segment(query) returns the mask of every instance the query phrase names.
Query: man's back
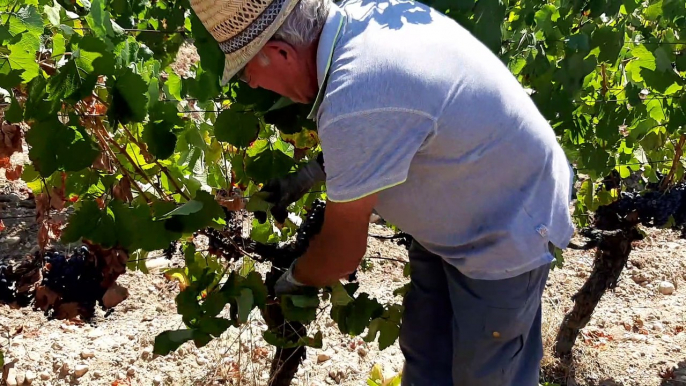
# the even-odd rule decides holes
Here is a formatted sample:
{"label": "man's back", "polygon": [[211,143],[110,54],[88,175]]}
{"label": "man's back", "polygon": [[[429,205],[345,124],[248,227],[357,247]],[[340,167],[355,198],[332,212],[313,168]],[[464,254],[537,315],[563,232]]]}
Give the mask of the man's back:
{"label": "man's back", "polygon": [[570,189],[570,169],[550,127],[522,88],[503,63],[467,31],[446,16],[421,3],[393,1],[349,1],[341,5],[345,19],[334,46],[324,97],[318,113],[318,123],[326,163],[328,196],[335,201],[348,201],[380,190],[377,210],[382,216],[413,236],[421,245],[450,262],[468,276],[481,279],[500,279],[514,276],[550,262],[549,241],[561,247],[566,246],[573,231],[568,208]]}

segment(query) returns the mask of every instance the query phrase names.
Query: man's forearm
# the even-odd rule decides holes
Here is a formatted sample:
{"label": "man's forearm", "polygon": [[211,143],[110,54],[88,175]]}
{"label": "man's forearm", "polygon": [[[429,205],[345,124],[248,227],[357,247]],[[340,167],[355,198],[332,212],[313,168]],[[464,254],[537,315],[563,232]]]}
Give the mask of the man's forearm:
{"label": "man's forearm", "polygon": [[305,285],[320,287],[331,285],[351,273],[356,269],[365,253],[368,228],[368,220],[376,197],[369,197],[358,200],[362,202],[338,204],[329,202],[326,207],[324,223],[321,232],[310,241],[310,245],[306,253],[295,263],[294,278]]}

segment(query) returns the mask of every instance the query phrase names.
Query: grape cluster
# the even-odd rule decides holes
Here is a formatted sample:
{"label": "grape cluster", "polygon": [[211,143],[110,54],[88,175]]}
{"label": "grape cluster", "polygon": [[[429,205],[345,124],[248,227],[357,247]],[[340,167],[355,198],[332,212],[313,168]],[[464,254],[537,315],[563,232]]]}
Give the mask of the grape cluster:
{"label": "grape cluster", "polygon": [[9,275],[10,267],[3,263],[0,263],[0,303],[12,303],[15,299],[16,296],[13,282],[10,280]]}
{"label": "grape cluster", "polygon": [[173,254],[177,252],[178,250],[178,245],[177,241],[172,241],[167,248],[163,250],[164,255],[166,259],[171,260],[173,256]]}
{"label": "grape cluster", "polygon": [[640,193],[630,192],[621,192],[620,197],[618,200],[609,205],[600,207],[597,211],[598,218],[606,218],[617,217],[620,219],[625,219],[630,215],[636,216],[635,221],[647,226],[660,227],[666,224],[669,220],[671,215],[674,220],[674,225],[682,225],[686,220],[686,185],[682,183],[663,192],[655,190]]}
{"label": "grape cluster", "polygon": [[302,224],[298,229],[295,242],[292,247],[295,254],[299,256],[304,254],[308,249],[310,240],[312,237],[320,232],[324,221],[324,214],[326,205],[324,201],[316,198],[313,203],[311,208]]}
{"label": "grape cluster", "polygon": [[216,229],[208,227],[201,232],[208,237],[208,253],[219,256],[231,256],[235,250],[235,248],[232,244],[230,239],[221,232]]}
{"label": "grape cluster", "polygon": [[397,245],[405,247],[408,251],[410,248],[413,240],[412,236],[406,233],[402,232],[398,233],[398,238],[396,242]]}
{"label": "grape cluster", "polygon": [[70,302],[74,301],[94,306],[96,301],[102,298],[104,290],[100,285],[103,279],[102,271],[96,265],[87,246],[81,246],[74,251],[70,257],[58,251],[52,251],[46,252],[42,284],[55,292],[61,296],[63,302]]}

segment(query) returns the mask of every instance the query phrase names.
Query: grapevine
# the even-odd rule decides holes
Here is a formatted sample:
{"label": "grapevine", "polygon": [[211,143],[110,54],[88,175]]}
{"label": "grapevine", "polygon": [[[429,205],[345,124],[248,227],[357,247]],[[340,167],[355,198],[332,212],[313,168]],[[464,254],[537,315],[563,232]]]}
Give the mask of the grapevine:
{"label": "grapevine", "polygon": [[[0,264],[0,302],[25,306],[32,302],[55,317],[92,316],[95,304],[114,305],[103,300],[108,290],[124,293],[115,280],[126,270],[145,270],[148,253],[162,250],[167,258],[180,253],[186,266],[165,272],[182,283],[176,304],[187,328],[159,334],[155,352],[165,355],[189,340],[199,347],[244,322],[251,311],[258,308],[268,320],[273,311],[304,332],[323,296],[333,301],[330,315],[342,331],[378,341],[383,349],[397,339],[402,310],[398,304],[383,305],[358,290],[353,281],[275,305],[267,301],[279,272],[273,271],[265,278],[249,267],[255,263],[269,263],[282,270],[303,253],[321,225],[325,195],[319,185],[288,209],[296,216],[306,217],[301,228],[291,221],[276,225],[273,218],[252,221],[246,238],[236,212],[269,213],[259,194],[261,184],[294,171],[322,152],[314,123],[307,118],[310,106],[294,105],[272,93],[235,82],[220,86],[224,55],[192,11],[187,0],[159,0],[152,2],[18,0],[0,3],[0,111],[0,167],[8,180],[23,179],[35,197],[40,251],[22,266]],[[496,53],[522,84],[554,130],[576,172],[573,216],[580,229],[595,228],[596,268],[589,282],[610,283],[593,293],[587,285],[577,298],[579,306],[561,328],[559,354],[568,354],[579,329],[583,327],[605,290],[615,286],[640,226],[683,227],[686,216],[682,152],[686,137],[686,7],[681,0],[506,1],[486,0],[432,0],[426,2],[460,23]],[[302,336],[295,343],[290,335],[265,334],[265,339],[287,351],[321,343],[321,336]],[[176,57],[180,47],[194,46],[201,60],[181,69]],[[26,144],[31,164],[15,164],[13,156]],[[193,238],[202,234],[210,240],[208,251],[196,250]],[[74,251],[64,255],[51,247],[58,243],[71,244]],[[399,242],[408,247],[412,238],[401,233]],[[229,319],[218,316],[226,306],[230,311]],[[94,289],[87,299],[81,295],[84,288]]]}

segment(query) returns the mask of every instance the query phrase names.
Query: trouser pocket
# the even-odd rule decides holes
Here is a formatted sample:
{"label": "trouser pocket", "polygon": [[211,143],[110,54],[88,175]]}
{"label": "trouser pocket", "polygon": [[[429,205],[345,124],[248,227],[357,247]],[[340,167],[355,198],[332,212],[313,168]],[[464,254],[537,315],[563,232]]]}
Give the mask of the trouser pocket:
{"label": "trouser pocket", "polygon": [[516,385],[521,386],[536,385],[542,349],[540,334],[540,303],[541,291],[547,277],[547,266],[526,273],[511,279],[499,280],[476,280],[465,277],[458,270],[446,263],[445,267],[447,274],[454,318],[453,329],[453,382],[457,385],[482,386],[491,385]]}

